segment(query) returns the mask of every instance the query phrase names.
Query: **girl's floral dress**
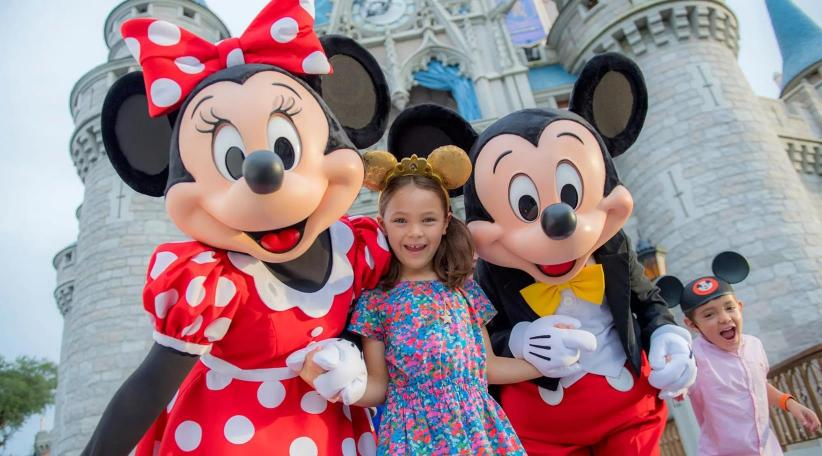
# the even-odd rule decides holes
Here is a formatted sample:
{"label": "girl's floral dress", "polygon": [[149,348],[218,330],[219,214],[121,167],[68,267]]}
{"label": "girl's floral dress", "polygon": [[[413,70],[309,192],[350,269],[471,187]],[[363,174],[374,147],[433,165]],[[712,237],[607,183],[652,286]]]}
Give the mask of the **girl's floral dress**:
{"label": "girl's floral dress", "polygon": [[401,282],[388,292],[378,289],[365,291],[357,302],[349,329],[364,336],[384,342],[389,378],[386,407],[379,432],[378,455],[474,455],[495,454],[514,455],[525,454],[505,414],[488,393],[486,376],[485,351],[481,328],[495,315],[495,310],[478,285],[470,279],[463,289],[450,289],[441,281]]}

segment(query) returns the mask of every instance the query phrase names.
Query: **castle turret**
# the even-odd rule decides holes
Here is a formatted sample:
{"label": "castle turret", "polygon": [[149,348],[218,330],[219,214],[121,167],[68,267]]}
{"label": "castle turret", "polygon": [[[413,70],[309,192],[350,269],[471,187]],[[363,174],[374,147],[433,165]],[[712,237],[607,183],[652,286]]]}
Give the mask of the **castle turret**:
{"label": "castle turret", "polygon": [[782,109],[777,121],[786,150],[802,180],[808,192],[814,200],[818,217],[822,218],[822,95],[819,88],[822,83],[822,29],[790,0],[765,0],[783,60],[782,72],[780,76]]}
{"label": "castle turret", "polygon": [[73,88],[70,98],[70,109],[76,126],[70,142],[70,154],[85,188],[83,204],[78,210],[79,233],[77,242],[58,253],[54,260],[57,276],[55,299],[64,318],[64,325],[53,440],[54,454],[65,455],[78,454],[86,443],[110,398],[125,378],[141,361],[151,344],[151,329],[140,302],[148,258],[159,241],[179,239],[181,235],[167,218],[162,201],[137,194],[121,182],[107,159],[100,135],[100,112],[107,90],[119,77],[138,68],[119,34],[120,25],[127,19],[143,16],[157,17],[179,24],[210,40],[216,41],[229,35],[224,24],[200,2],[185,0],[128,0],[114,8],[105,23],[104,37],[109,49],[108,61],[83,75]]}
{"label": "castle turret", "polygon": [[789,159],[769,113],[764,112],[737,63],[738,37],[736,17],[721,0],[678,0],[643,2],[616,0],[605,2],[557,0],[559,15],[549,35],[549,46],[557,50],[561,64],[575,74],[594,53],[613,51],[625,53],[637,61],[645,76],[649,93],[649,110],[644,130],[634,148],[616,161],[622,179],[635,197],[635,215],[644,235],[668,248],[669,273],[683,277],[692,277],[710,272],[711,258],[723,250],[738,250],[752,263],[752,275],[738,287],[738,295],[746,304],[745,330],[760,336],[772,360],[777,361],[818,342],[818,318],[822,302],[822,226],[812,200]]}

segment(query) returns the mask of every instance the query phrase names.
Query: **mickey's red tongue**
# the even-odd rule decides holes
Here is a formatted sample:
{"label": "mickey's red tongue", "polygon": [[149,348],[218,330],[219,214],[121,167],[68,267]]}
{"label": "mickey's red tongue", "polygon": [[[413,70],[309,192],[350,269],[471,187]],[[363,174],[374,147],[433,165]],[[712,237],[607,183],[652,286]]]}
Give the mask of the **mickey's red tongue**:
{"label": "mickey's red tongue", "polygon": [[570,271],[573,267],[575,262],[574,260],[568,262],[559,264],[551,265],[538,265],[538,268],[545,274],[552,277],[558,277],[563,275]]}
{"label": "mickey's red tongue", "polygon": [[301,238],[301,234],[297,228],[286,228],[266,234],[261,238],[260,243],[265,249],[274,253],[282,253],[290,250],[296,246]]}

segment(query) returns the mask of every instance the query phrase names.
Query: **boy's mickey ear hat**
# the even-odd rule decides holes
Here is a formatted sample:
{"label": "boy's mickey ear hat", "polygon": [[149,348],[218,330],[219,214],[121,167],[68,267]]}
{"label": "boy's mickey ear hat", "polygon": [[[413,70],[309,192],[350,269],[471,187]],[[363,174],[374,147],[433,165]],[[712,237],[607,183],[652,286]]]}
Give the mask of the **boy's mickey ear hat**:
{"label": "boy's mickey ear hat", "polygon": [[734,290],[731,285],[742,281],[748,276],[750,269],[748,262],[743,256],[735,252],[728,251],[717,254],[712,263],[713,276],[706,276],[698,278],[683,286],[681,281],[673,276],[663,276],[656,281],[656,285],[660,290],[663,298],[670,308],[681,306],[683,312],[689,312],[710,301],[721,296],[733,294]]}

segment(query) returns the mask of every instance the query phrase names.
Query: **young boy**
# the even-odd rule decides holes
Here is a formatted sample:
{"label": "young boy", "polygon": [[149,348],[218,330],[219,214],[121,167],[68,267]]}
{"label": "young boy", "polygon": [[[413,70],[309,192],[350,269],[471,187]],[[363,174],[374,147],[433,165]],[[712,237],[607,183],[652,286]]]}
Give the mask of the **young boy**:
{"label": "young boy", "polygon": [[740,454],[783,455],[776,437],[769,426],[769,407],[778,406],[793,415],[809,434],[814,434],[820,427],[820,421],[814,412],[801,404],[789,394],[781,392],[766,381],[769,368],[767,357],[760,340],[754,336],[742,334],[742,302],[735,297],[731,284],[741,282],[749,272],[747,261],[740,255],[733,252],[724,252],[714,259],[713,269],[715,276],[700,277],[684,287],[675,277],[666,276],[657,283],[670,305],[680,304],[685,315],[685,325],[702,335],[694,340],[693,349],[698,369],[696,381],[688,391],[701,431],[699,455]]}

